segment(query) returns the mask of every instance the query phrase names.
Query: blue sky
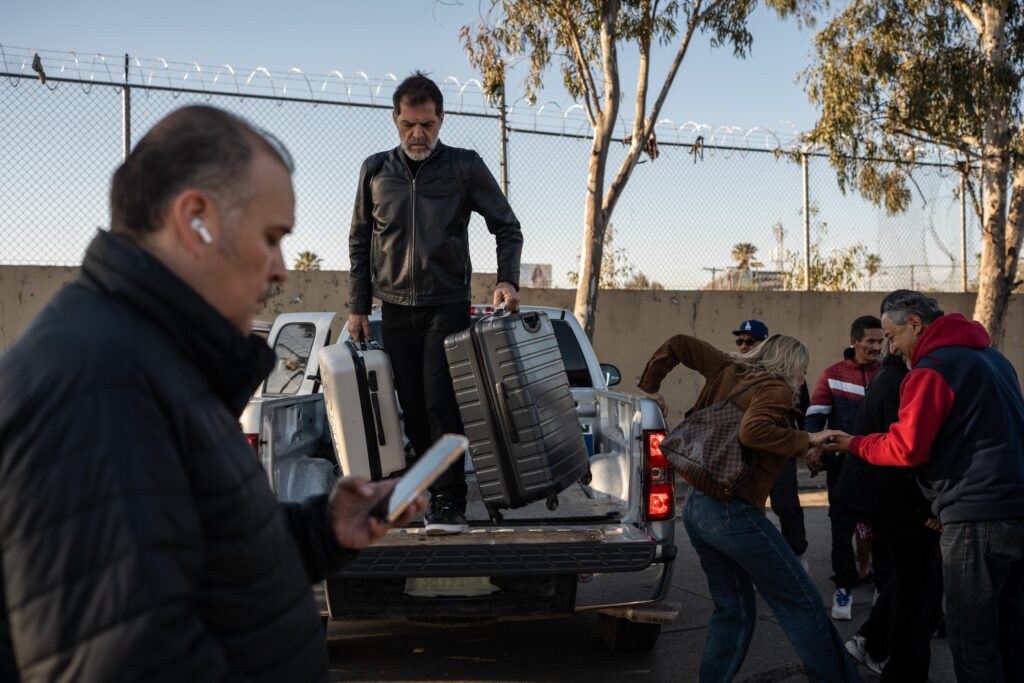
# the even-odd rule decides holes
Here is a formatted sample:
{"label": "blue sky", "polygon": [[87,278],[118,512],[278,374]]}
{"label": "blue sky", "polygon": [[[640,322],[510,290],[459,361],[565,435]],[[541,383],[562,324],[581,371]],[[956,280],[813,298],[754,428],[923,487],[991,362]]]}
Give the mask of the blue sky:
{"label": "blue sky", "polygon": [[[181,64],[232,65],[242,77],[258,66],[280,75],[295,66],[310,76],[315,90],[335,68],[349,77],[361,69],[374,84],[390,72],[400,78],[417,68],[463,82],[475,76],[458,41],[459,27],[478,18],[478,0],[458,4],[419,0],[268,2],[82,2],[41,0],[0,5],[0,45],[76,53],[88,68],[95,53],[116,57],[126,52],[150,64],[159,57]],[[638,167],[613,217],[616,249],[624,249],[639,270],[671,287],[694,288],[707,283],[710,269],[729,266],[732,244],[746,240],[759,246],[762,261],[770,261],[776,222],[784,224],[786,251],[800,248],[802,190],[799,165],[769,155],[711,152],[698,163],[684,149],[664,147],[657,163]],[[119,101],[113,89],[85,96],[77,85],[50,92],[36,83],[17,90],[1,110],[0,157],[18,160],[19,179],[0,180],[0,240],[3,252],[18,250],[20,262],[76,263],[92,228],[106,223],[105,187],[119,159]],[[707,36],[696,36],[661,114],[679,126],[688,121],[719,127],[769,128],[785,139],[814,125],[815,113],[796,77],[806,66],[814,32],[759,8],[750,19],[754,47],[748,59],[735,59],[730,49],[711,50]],[[283,138],[297,156],[297,232],[286,244],[286,258],[309,248],[325,258],[325,268],[347,268],[345,238],[360,159],[396,143],[387,111],[264,105],[220,99],[213,103],[232,108]],[[566,284],[565,274],[578,264],[588,143],[516,134],[510,136],[510,198],[526,232],[523,262],[552,264],[555,283]],[[811,167],[811,197],[827,227],[825,248],[863,243],[888,265],[932,263],[948,265],[946,245],[957,244],[958,219],[949,181],[922,184],[929,198],[907,214],[892,220],[856,197],[841,197],[828,164],[816,159]],[[497,176],[497,131],[493,121],[450,116],[441,135],[449,144],[477,149]],[[156,119],[190,98],[137,94],[133,110],[135,140]],[[473,261],[479,271],[493,270],[493,245],[480,221],[474,218]],[[656,89],[675,51],[674,45],[655,49],[651,86]],[[554,100],[565,110],[570,103],[553,71],[538,104]],[[633,47],[619,48],[624,83],[634,82],[637,59]],[[68,235],[57,240],[29,239],[56,224]],[[510,103],[520,96],[522,72],[511,77]],[[627,91],[622,116],[631,119],[631,97]],[[67,251],[51,257],[55,241]],[[659,140],[672,137],[659,127]],[[289,93],[303,85],[291,80]]]}
{"label": "blue sky", "polygon": [[[419,67],[441,77],[452,75],[462,81],[474,75],[458,41],[459,27],[474,20],[489,3],[466,0],[461,4],[443,4],[429,0],[308,1],[289,3],[258,1],[244,2],[145,2],[114,0],[97,3],[66,0],[38,0],[34,2],[6,2],[0,12],[0,44],[46,50],[75,51],[83,58],[97,52],[108,55],[128,53],[144,58],[215,65],[229,63],[236,67],[264,67],[279,73],[295,66],[310,74],[325,74],[335,68],[347,74],[362,69],[373,79],[390,72],[400,77]],[[813,125],[814,112],[795,76],[805,66],[812,32],[798,29],[794,21],[779,21],[772,12],[759,7],[750,22],[754,40],[752,56],[744,60],[735,59],[729,49],[710,50],[706,36],[696,37],[662,113],[678,123],[691,120],[716,126],[764,127],[786,131],[790,122],[801,130]],[[675,50],[675,46],[656,50],[653,75],[662,76]],[[620,52],[627,81],[635,78],[636,53],[627,46]],[[552,73],[551,84],[542,99],[569,102],[558,86],[558,73]]]}

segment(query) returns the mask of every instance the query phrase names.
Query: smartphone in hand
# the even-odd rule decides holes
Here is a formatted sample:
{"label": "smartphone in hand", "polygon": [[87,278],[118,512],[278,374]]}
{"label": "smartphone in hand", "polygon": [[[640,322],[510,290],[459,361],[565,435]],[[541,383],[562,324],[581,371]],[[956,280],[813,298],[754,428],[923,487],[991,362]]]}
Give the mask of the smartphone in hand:
{"label": "smartphone in hand", "polygon": [[463,454],[468,447],[468,439],[462,435],[445,434],[428,449],[399,480],[390,493],[380,500],[371,511],[371,515],[390,524],[395,523],[412,503]]}

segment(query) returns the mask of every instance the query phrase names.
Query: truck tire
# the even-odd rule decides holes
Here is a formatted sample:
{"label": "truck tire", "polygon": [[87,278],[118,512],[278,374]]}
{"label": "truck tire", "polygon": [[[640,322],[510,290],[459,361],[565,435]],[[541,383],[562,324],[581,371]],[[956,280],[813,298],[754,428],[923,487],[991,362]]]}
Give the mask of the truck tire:
{"label": "truck tire", "polygon": [[602,641],[611,652],[636,652],[647,651],[653,648],[661,634],[661,624],[653,624],[632,622],[624,618],[599,613],[599,630]]}

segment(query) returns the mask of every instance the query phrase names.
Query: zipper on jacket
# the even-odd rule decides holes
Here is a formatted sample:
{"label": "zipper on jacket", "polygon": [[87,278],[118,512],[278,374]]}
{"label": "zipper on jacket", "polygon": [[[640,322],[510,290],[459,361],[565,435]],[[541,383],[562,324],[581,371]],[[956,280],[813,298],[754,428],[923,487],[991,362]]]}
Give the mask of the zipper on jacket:
{"label": "zipper on jacket", "polygon": [[[412,237],[409,249],[410,257],[410,293],[411,298],[410,305],[417,305],[415,279],[416,263],[415,259],[416,253],[416,200],[417,196],[416,189],[416,176],[413,175],[408,163],[404,150],[400,146],[398,152],[401,157],[406,170],[411,182],[412,211],[411,222],[411,227]],[[434,150],[436,151],[422,161],[419,168],[421,169],[428,163],[438,156],[439,150]]]}
{"label": "zipper on jacket", "polygon": [[411,213],[411,238],[407,253],[408,262],[410,277],[410,300],[409,305],[416,305],[415,284],[415,241],[416,231],[415,227],[416,219],[416,180],[408,164],[408,160],[400,145],[398,153],[401,159],[410,181],[410,190],[412,202]]}
{"label": "zipper on jacket", "polygon": [[412,203],[412,218],[411,222],[412,230],[412,237],[410,249],[411,253],[410,273],[411,285],[411,305],[417,305],[415,274],[417,266],[415,258],[416,256],[416,179],[414,176],[411,183]]}

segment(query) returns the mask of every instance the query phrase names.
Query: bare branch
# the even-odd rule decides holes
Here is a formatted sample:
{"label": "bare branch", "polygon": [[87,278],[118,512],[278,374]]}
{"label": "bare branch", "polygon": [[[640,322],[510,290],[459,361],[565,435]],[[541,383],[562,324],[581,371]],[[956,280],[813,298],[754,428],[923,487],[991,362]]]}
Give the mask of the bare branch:
{"label": "bare branch", "polygon": [[603,0],[602,5],[602,12],[600,34],[604,83],[603,82],[604,107],[602,115],[607,140],[610,140],[618,114],[620,90],[619,68],[617,58],[617,35],[615,29],[619,6],[619,0]]}
{"label": "bare branch", "polygon": [[[663,83],[658,96],[647,117],[643,118],[638,110],[637,121],[644,120],[643,131],[639,135],[634,132],[630,148],[604,198],[604,208],[606,215],[610,216],[648,140],[653,133],[662,106],[670,90],[679,68],[686,54],[694,33],[702,17],[706,16],[707,12],[700,13],[702,0],[696,0],[693,12],[687,25],[687,29]],[[709,9],[720,4],[722,0],[715,0]]]}
{"label": "bare branch", "polygon": [[954,7],[962,13],[972,25],[975,29],[978,35],[982,35],[984,28],[983,24],[980,18],[964,0],[953,0]]}
{"label": "bare branch", "polygon": [[983,210],[980,203],[980,199],[974,187],[973,176],[967,171],[965,186],[974,211],[979,220],[983,218]]}
{"label": "bare branch", "polygon": [[918,134],[906,129],[896,128],[892,131],[898,135],[914,140],[928,144],[934,144],[944,146],[958,151],[966,157],[973,159],[981,159],[982,155],[974,150],[966,140],[961,140],[947,139],[940,136],[926,134],[926,135]]}
{"label": "bare branch", "polygon": [[569,12],[567,6],[563,4],[560,8],[561,17],[564,23],[580,74],[584,81],[585,99],[585,105],[589,121],[592,127],[596,128],[602,111],[598,93],[588,61],[583,51],[579,38],[578,29]]}
{"label": "bare branch", "polygon": [[653,22],[657,6],[656,1],[650,13],[646,11],[650,6],[650,2],[644,2],[644,18],[652,28],[650,33],[643,35],[639,38],[640,53],[635,104],[635,112],[633,124],[632,139],[635,143],[640,141],[646,109],[646,102],[649,78],[651,40],[653,36]]}
{"label": "bare branch", "polygon": [[700,12],[701,1],[696,2],[694,6],[694,15],[691,25],[694,26],[698,25],[704,22],[708,16],[720,7],[725,2],[722,0],[715,0],[709,4],[703,12]]}

